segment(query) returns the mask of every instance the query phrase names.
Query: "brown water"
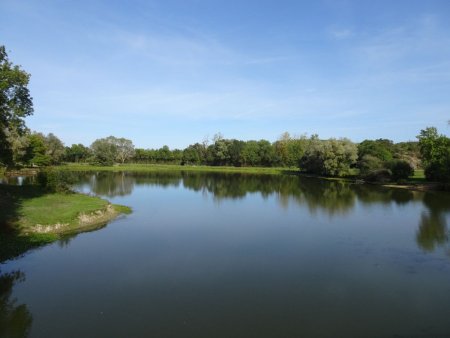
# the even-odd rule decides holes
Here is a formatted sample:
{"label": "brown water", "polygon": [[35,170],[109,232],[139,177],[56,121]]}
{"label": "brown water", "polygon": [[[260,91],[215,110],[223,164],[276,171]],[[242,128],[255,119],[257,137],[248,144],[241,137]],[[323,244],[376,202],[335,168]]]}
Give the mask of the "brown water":
{"label": "brown water", "polygon": [[450,193],[423,193],[286,176],[268,176],[171,173],[132,174],[128,173],[79,173],[77,189],[103,196],[116,203],[132,206],[133,213],[112,222],[105,228],[73,237],[31,252],[19,259],[0,265],[0,336],[61,337],[414,337],[450,336],[450,246],[448,242],[450,213]]}

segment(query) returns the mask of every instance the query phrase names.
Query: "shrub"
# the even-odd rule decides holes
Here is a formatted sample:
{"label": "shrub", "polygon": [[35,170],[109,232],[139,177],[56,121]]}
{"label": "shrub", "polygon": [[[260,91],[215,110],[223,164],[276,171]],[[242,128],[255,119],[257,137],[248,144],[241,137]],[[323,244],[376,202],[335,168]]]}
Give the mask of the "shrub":
{"label": "shrub", "polygon": [[365,175],[368,174],[373,171],[378,170],[383,168],[383,161],[378,158],[371,155],[365,155],[361,158],[362,159],[358,161],[357,166],[360,170],[361,175]]}
{"label": "shrub", "polygon": [[425,175],[427,179],[427,180],[431,181],[444,182],[442,183],[450,182],[450,156],[446,159],[444,159],[439,162],[434,162],[428,165],[425,169]]}
{"label": "shrub", "polygon": [[57,171],[49,169],[45,170],[42,170],[38,172],[37,179],[37,183],[45,190],[49,192],[53,192],[66,193],[71,191],[71,186],[75,183],[75,179],[72,173],[64,171]]}
{"label": "shrub", "polygon": [[391,170],[393,179],[397,181],[400,180],[405,180],[407,179],[414,174],[414,170],[412,166],[407,162],[403,160],[398,160],[391,162],[389,166]]}
{"label": "shrub", "polygon": [[305,153],[299,161],[299,167],[304,171],[315,174],[327,176],[343,176],[348,174],[352,165],[356,162],[357,156],[357,146],[348,139],[342,139],[338,140],[334,139],[324,140],[320,140],[313,136],[310,141],[309,146]]}
{"label": "shrub", "polygon": [[390,182],[392,179],[392,172],[388,169],[378,169],[380,170],[375,170],[369,173],[365,176],[364,177],[365,180],[369,182],[374,182],[383,183]]}

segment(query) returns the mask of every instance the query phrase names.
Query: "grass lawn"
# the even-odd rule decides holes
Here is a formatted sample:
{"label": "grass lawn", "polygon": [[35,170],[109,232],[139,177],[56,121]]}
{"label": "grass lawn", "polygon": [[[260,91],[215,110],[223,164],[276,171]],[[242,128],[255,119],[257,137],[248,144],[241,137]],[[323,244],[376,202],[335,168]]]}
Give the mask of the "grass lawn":
{"label": "grass lawn", "polygon": [[411,182],[414,183],[425,183],[427,182],[425,177],[424,170],[422,169],[418,169],[414,171],[414,175],[407,180]]}

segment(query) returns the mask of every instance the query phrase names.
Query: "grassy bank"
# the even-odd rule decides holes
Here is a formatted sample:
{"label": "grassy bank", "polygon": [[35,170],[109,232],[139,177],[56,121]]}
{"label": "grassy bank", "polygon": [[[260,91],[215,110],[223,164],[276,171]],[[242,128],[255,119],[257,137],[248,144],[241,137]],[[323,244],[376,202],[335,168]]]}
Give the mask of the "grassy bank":
{"label": "grassy bank", "polygon": [[0,184],[0,223],[0,262],[14,257],[21,254],[29,249],[46,244],[70,235],[85,231],[89,231],[103,226],[110,220],[122,213],[130,212],[129,208],[111,204],[107,201],[99,198],[76,193],[63,194],[59,193],[47,193],[36,186],[16,186]]}
{"label": "grassy bank", "polygon": [[[118,172],[122,171],[141,172],[153,172],[176,171],[199,172],[233,173],[252,174],[260,174],[277,175],[281,174],[296,175],[307,177],[312,177],[331,181],[354,182],[358,179],[358,173],[357,169],[351,169],[350,175],[346,177],[327,177],[316,175],[301,173],[298,168],[274,167],[238,167],[216,166],[186,166],[171,164],[164,165],[158,164],[128,164],[109,166],[95,166],[87,164],[79,164],[70,163],[56,167],[58,170],[86,171],[107,171]],[[420,169],[415,171],[413,176],[399,184],[394,182],[388,183],[371,183],[393,188],[398,188],[414,190],[441,190],[442,184],[426,181],[424,171]]]}
{"label": "grassy bank", "polygon": [[125,171],[146,172],[169,171],[186,171],[209,172],[234,173],[263,174],[276,174],[293,173],[299,170],[296,168],[268,167],[239,167],[217,166],[186,166],[178,165],[142,164],[128,164],[109,166],[96,166],[85,164],[76,164],[71,163],[55,167],[60,170],[85,171]]}

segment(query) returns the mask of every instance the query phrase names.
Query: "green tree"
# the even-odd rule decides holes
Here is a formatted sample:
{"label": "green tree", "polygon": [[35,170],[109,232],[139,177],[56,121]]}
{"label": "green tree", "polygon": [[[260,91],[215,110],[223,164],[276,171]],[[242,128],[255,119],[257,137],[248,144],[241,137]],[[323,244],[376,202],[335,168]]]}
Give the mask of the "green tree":
{"label": "green tree", "polygon": [[24,161],[28,164],[34,166],[48,166],[51,162],[51,158],[48,154],[47,149],[45,142],[45,136],[40,133],[33,133],[28,135],[28,145],[24,157]]}
{"label": "green tree", "polygon": [[251,140],[246,142],[241,152],[241,161],[242,165],[247,166],[256,166],[260,161],[259,146],[257,141]]}
{"label": "green tree", "polygon": [[118,151],[117,146],[115,142],[115,138],[112,136],[109,137],[95,140],[91,145],[91,150],[94,156],[95,161],[103,165],[113,165],[117,157]]}
{"label": "green tree", "polygon": [[134,161],[141,163],[148,163],[150,162],[150,158],[149,153],[146,149],[140,148],[136,148],[135,151],[134,157]]}
{"label": "green tree", "polygon": [[420,131],[420,135],[418,135],[420,151],[425,168],[425,175],[428,180],[434,180],[444,182],[450,182],[450,139],[444,135],[439,135],[437,129],[432,126]]}
{"label": "green tree", "polygon": [[200,143],[196,143],[192,145],[189,145],[187,148],[183,150],[182,161],[183,164],[192,164],[196,165],[201,164],[204,160],[204,152],[203,145],[199,144]]}
{"label": "green tree", "polygon": [[46,148],[46,153],[49,157],[51,161],[52,164],[56,164],[60,163],[64,155],[65,151],[64,145],[60,139],[50,132],[44,139],[44,141]]}
{"label": "green tree", "polygon": [[228,146],[228,150],[230,158],[229,160],[229,164],[237,167],[241,166],[241,153],[245,145],[245,143],[246,142],[234,139],[229,142]]}
{"label": "green tree", "polygon": [[113,136],[110,136],[106,138],[98,139],[91,144],[91,149],[94,156],[95,160],[101,164],[106,165],[111,165],[117,161],[118,162],[123,163],[127,160],[131,159],[135,153],[134,146],[131,140],[123,138],[117,138]]}
{"label": "green tree", "polygon": [[170,149],[167,145],[164,145],[163,147],[157,150],[156,159],[158,162],[167,163],[172,161],[173,159],[172,153]]}
{"label": "green tree", "polygon": [[414,170],[410,164],[406,161],[402,160],[394,160],[394,161],[390,163],[390,167],[392,174],[393,179],[397,181],[398,180],[404,180],[413,175],[414,174]]}
{"label": "green tree", "polygon": [[9,61],[5,46],[0,46],[0,163],[5,165],[12,164],[13,160],[13,154],[12,147],[8,138],[9,132],[13,129],[20,135],[24,134],[26,130],[24,120],[25,117],[33,114],[33,106],[31,97],[27,86],[29,82],[30,75],[20,68],[20,66],[14,65]]}
{"label": "green tree", "polygon": [[228,149],[229,141],[221,138],[222,137],[215,135],[216,140],[213,145],[212,150],[213,164],[216,165],[225,165],[229,163],[230,158],[230,154]]}
{"label": "green tree", "polygon": [[71,147],[66,147],[65,150],[64,156],[64,160],[70,162],[82,162],[86,161],[89,157],[91,153],[89,148],[84,146],[83,144],[72,144]]}
{"label": "green tree", "polygon": [[389,161],[393,159],[393,155],[394,145],[391,140],[383,139],[378,139],[376,140],[365,140],[358,145],[358,158],[361,159],[366,155],[368,155],[379,158],[382,161]]}
{"label": "green tree", "polygon": [[258,165],[267,166],[272,166],[275,161],[275,152],[274,148],[270,142],[266,140],[262,140],[258,141],[258,147],[259,161]]}
{"label": "green tree", "polygon": [[15,165],[27,165],[25,158],[29,144],[28,136],[29,136],[28,130],[24,133],[17,130],[18,129],[13,127],[6,131],[7,133],[8,142],[9,142],[12,155],[12,163]]}
{"label": "green tree", "polygon": [[319,140],[317,136],[315,135],[311,137],[309,145],[304,155],[300,161],[300,168],[307,172],[327,176],[342,176],[348,174],[351,166],[356,163],[357,155],[357,146],[348,139],[341,139]]}
{"label": "green tree", "polygon": [[116,145],[117,149],[117,154],[116,159],[123,164],[126,161],[130,159],[134,156],[135,152],[134,146],[131,140],[123,138],[114,138],[113,142],[114,141]]}
{"label": "green tree", "polygon": [[360,175],[364,176],[369,174],[370,173],[384,168],[384,163],[380,158],[367,154],[365,154],[362,158],[358,160],[357,165],[360,170]]}

